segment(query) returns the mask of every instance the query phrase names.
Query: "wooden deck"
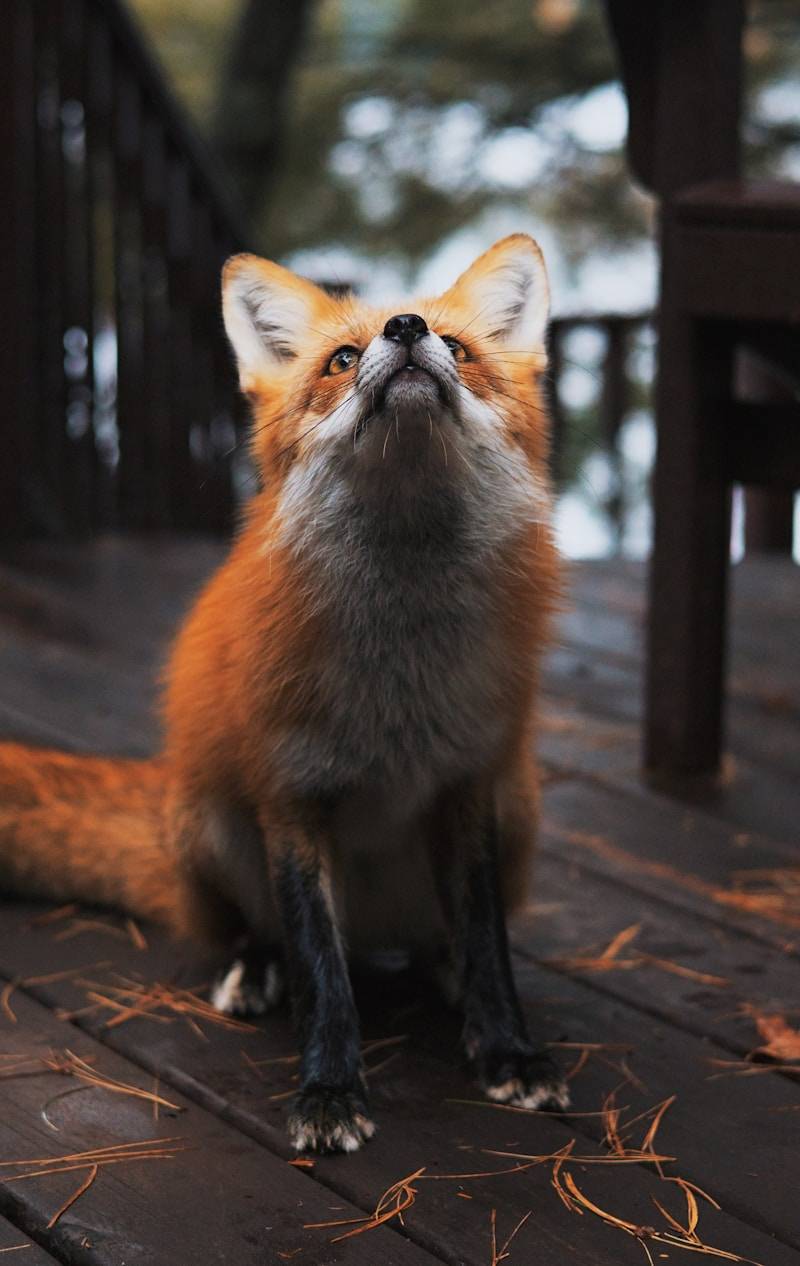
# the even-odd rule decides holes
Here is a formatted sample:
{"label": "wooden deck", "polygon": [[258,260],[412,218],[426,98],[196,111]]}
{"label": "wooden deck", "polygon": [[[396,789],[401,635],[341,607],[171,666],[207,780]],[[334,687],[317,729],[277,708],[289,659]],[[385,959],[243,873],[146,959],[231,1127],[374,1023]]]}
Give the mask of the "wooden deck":
{"label": "wooden deck", "polygon": [[[698,1194],[700,1241],[765,1266],[800,1265],[799,1152],[800,1084],[784,1066],[743,1060],[769,1036],[757,1017],[778,1015],[800,1028],[800,669],[797,626],[800,572],[788,564],[759,562],[735,570],[730,745],[722,787],[668,792],[644,787],[637,773],[643,570],[632,563],[576,566],[559,644],[549,658],[541,749],[549,773],[532,905],[514,927],[517,972],[533,1029],[564,1046],[562,1058],[573,1067],[574,1115],[527,1114],[486,1105],[455,1059],[458,1022],[391,964],[358,984],[378,1136],[362,1153],[292,1167],[281,1120],[294,1075],[292,1034],[283,1012],[252,1029],[227,1029],[183,1010],[177,986],[201,991],[210,969],[148,928],[134,929],[104,913],[94,925],[69,912],[43,922],[43,908],[7,902],[0,911],[0,978],[17,983],[0,997],[0,1252],[17,1246],[24,1266],[63,1262],[100,1266],[297,1263],[378,1266],[497,1266],[502,1243],[528,1213],[508,1249],[507,1266],[622,1266],[688,1260],[655,1200],[687,1226],[686,1190],[660,1177],[654,1164],[566,1162],[559,1174],[574,1184],[565,1204],[553,1183],[553,1163],[477,1178],[519,1163],[496,1154],[550,1155],[570,1146],[577,1157],[605,1157],[603,1103],[615,1091],[626,1146],[639,1146],[653,1116],[624,1124],[669,1099],[655,1137],[665,1174],[694,1182],[722,1207],[718,1211]],[[155,746],[154,673],[179,614],[221,553],[216,544],[109,541],[88,547],[26,546],[0,560],[0,734],[74,748],[141,754]],[[404,1219],[333,1243],[348,1227],[308,1226],[368,1214],[386,1188],[424,1168]],[[173,1108],[96,1087],[41,1063],[63,1063],[69,1051],[106,1077],[161,1095]],[[48,1172],[44,1159],[111,1147],[102,1162],[141,1142],[128,1160],[113,1165],[77,1158],[68,1172]],[[168,982],[164,1005],[147,1016],[132,1015],[123,1004]],[[91,1185],[49,1230],[54,1213],[93,1174]],[[599,1209],[641,1231],[639,1236],[582,1205],[576,1190]],[[171,1156],[147,1154],[154,1139],[170,1139]]]}

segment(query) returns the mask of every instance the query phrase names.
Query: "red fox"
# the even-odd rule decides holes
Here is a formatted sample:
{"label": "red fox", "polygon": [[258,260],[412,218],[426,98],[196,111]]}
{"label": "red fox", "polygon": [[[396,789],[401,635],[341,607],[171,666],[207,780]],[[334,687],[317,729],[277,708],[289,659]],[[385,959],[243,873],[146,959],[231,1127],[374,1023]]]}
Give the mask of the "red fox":
{"label": "red fox", "polygon": [[213,990],[215,1003],[224,1010],[263,1010],[277,1001],[285,976],[301,1047],[300,1088],[289,1115],[289,1134],[297,1150],[354,1151],[372,1135],[347,956],[397,944],[440,969],[463,1009],[465,1053],[490,1099],[530,1107],[567,1107],[568,1093],[550,1056],[529,1040],[512,976],[504,916],[523,900],[537,816],[538,778],[532,751],[538,666],[558,588],[558,564],[549,522],[548,427],[541,389],[548,304],[547,274],[536,242],[518,233],[495,244],[437,299],[378,310],[352,297],[334,297],[276,264],[245,254],[229,259],[223,273],[223,318],[253,415],[250,446],[262,481],[226,562],[212,578],[177,636],[166,676],[166,747],[157,760],[142,762],[80,757],[0,745],[0,880],[16,891],[116,905],[221,949],[246,945]]}

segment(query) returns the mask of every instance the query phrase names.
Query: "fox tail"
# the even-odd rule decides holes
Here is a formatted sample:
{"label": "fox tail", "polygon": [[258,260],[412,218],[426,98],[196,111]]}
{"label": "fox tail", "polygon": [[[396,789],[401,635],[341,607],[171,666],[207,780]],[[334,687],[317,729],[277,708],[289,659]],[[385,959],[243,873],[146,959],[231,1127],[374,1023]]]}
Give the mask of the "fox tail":
{"label": "fox tail", "polygon": [[176,929],[183,925],[182,890],[175,851],[170,849],[165,824],[166,777],[163,762],[85,757],[4,742],[0,746],[0,888],[22,895],[113,906]]}

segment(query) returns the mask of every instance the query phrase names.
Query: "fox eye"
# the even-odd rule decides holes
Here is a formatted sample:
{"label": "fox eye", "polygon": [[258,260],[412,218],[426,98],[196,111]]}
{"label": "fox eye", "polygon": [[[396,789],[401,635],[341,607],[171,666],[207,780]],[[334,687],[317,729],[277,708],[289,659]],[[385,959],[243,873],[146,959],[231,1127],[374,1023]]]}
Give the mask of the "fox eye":
{"label": "fox eye", "polygon": [[449,336],[442,336],[442,340],[451,352],[455,360],[459,362],[466,360],[467,356],[466,351],[462,344],[456,338]]}
{"label": "fox eye", "polygon": [[326,374],[334,376],[345,372],[356,364],[359,358],[359,352],[353,347],[349,346],[345,346],[338,349],[331,358],[328,364]]}

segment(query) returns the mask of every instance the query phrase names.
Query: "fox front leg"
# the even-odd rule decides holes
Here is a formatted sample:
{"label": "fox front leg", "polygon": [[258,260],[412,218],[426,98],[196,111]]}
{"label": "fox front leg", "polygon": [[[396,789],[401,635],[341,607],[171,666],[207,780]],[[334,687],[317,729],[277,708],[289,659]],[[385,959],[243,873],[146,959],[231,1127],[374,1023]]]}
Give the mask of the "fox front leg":
{"label": "fox front leg", "polygon": [[487,1096],[495,1101],[531,1108],[567,1108],[570,1095],[549,1052],[533,1044],[528,1035],[513,976],[499,874],[497,828],[491,793],[472,785],[452,796],[445,815],[445,834],[437,866],[439,884],[453,937],[455,960],[460,966],[464,1014],[464,1042],[468,1058]]}
{"label": "fox front leg", "polygon": [[324,839],[299,826],[276,831],[272,825],[269,836],[277,846],[270,849],[270,870],[283,933],[287,977],[295,1024],[301,1046],[300,1089],[294,1099],[288,1121],[290,1138],[296,1150],[321,1152],[354,1151],[373,1135],[375,1127],[368,1114],[367,1097],[362,1065],[359,1023],[336,919],[328,872]]}

